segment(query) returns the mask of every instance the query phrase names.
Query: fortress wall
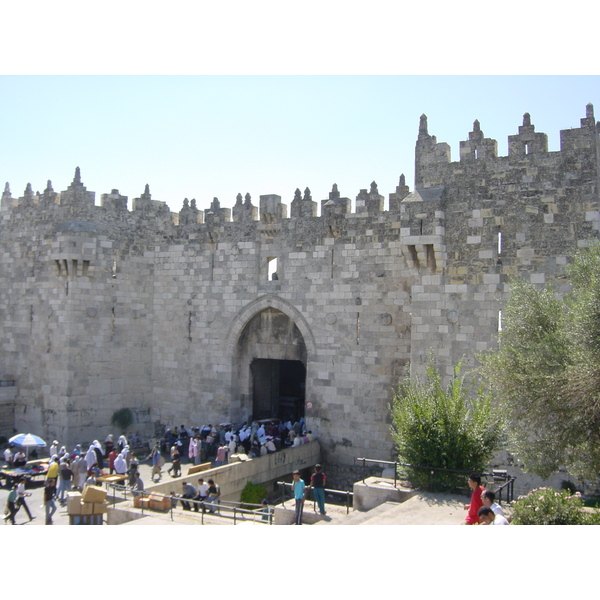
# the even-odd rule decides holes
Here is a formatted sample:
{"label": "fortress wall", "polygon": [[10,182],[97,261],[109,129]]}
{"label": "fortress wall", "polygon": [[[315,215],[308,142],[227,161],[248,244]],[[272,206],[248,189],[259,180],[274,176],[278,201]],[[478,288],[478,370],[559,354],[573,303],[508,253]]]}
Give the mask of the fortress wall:
{"label": "fortress wall", "polygon": [[[461,358],[474,365],[475,353],[494,347],[501,307],[508,297],[510,276],[520,275],[537,284],[556,283],[558,294],[569,290],[562,273],[570,252],[598,238],[598,130],[589,105],[580,128],[561,132],[561,151],[548,153],[545,134],[536,133],[527,115],[517,135],[509,137],[509,156],[498,158],[495,141],[485,138],[477,121],[461,148],[459,161],[451,162],[449,146],[427,133],[427,119],[422,117],[416,149],[416,189],[410,192],[402,176],[385,212],[376,183],[358,193],[355,213],[334,185],[318,216],[309,190],[297,191],[289,207],[275,194],[262,195],[257,206],[239,194],[234,209],[222,208],[216,198],[205,212],[185,200],[180,213],[171,213],[165,203],[152,199],[148,186],[128,211],[128,199],[114,190],[95,205],[95,194],[84,189],[78,168],[69,189],[55,194],[50,183],[42,194],[27,188],[23,196],[14,199],[7,184],[2,198],[0,216],[0,370],[4,379],[16,379],[15,421],[19,426],[71,444],[111,433],[110,416],[121,407],[133,408],[137,429],[148,435],[166,425],[247,420],[252,409],[249,352],[265,353],[265,357],[301,357],[306,368],[307,423],[320,439],[325,462],[350,466],[356,456],[390,459],[392,452],[387,405],[409,362],[413,373],[423,372],[430,350],[447,377]],[[298,331],[260,342],[260,328],[248,347],[247,326],[263,311],[269,318],[282,312]],[[269,263],[277,258],[277,279],[269,279]]]}

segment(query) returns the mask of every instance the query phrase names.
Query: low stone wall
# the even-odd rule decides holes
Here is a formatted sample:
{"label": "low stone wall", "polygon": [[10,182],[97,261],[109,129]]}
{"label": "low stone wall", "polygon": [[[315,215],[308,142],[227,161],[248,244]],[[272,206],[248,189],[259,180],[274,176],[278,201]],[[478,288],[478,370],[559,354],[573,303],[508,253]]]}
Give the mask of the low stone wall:
{"label": "low stone wall", "polygon": [[128,510],[124,508],[109,506],[107,510],[106,519],[107,525],[118,525],[142,518],[152,513],[149,510],[144,513],[136,509],[132,510]]}
{"label": "low stone wall", "polygon": [[370,477],[362,481],[355,482],[353,488],[354,499],[353,506],[354,510],[361,510],[365,511],[370,510],[386,502],[392,501],[401,503],[413,495],[415,491],[410,489],[399,487],[401,486],[394,487],[394,480],[380,477]]}
{"label": "low stone wall", "polygon": [[[273,525],[290,525],[294,524],[295,518],[295,501],[292,499],[287,501],[286,506],[275,506],[273,513]],[[302,524],[313,524],[326,519],[325,515],[322,515],[305,509],[302,516]]]}
{"label": "low stone wall", "polygon": [[195,487],[200,476],[206,481],[212,478],[221,490],[221,500],[236,502],[240,500],[241,493],[248,481],[257,484],[262,484],[290,476],[293,470],[302,470],[311,467],[320,462],[321,458],[320,443],[316,440],[293,448],[288,448],[265,456],[225,465],[201,472],[154,484],[146,485],[146,491],[168,495],[173,491],[180,493],[182,482],[190,482]]}

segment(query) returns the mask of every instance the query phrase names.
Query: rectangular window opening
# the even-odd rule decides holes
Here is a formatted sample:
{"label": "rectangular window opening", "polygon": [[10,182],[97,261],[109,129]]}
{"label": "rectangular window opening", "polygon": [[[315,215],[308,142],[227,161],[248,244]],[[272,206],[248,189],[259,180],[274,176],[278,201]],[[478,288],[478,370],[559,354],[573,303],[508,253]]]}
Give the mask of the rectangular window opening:
{"label": "rectangular window opening", "polygon": [[268,265],[268,275],[267,277],[268,281],[274,281],[279,279],[277,271],[278,265],[278,261],[277,257],[267,257]]}
{"label": "rectangular window opening", "polygon": [[433,244],[425,244],[427,266],[430,270],[433,274],[436,270],[436,264],[435,253]]}
{"label": "rectangular window opening", "polygon": [[409,255],[412,261],[413,265],[417,268],[419,267],[419,263],[417,251],[415,245],[408,245],[408,249]]}

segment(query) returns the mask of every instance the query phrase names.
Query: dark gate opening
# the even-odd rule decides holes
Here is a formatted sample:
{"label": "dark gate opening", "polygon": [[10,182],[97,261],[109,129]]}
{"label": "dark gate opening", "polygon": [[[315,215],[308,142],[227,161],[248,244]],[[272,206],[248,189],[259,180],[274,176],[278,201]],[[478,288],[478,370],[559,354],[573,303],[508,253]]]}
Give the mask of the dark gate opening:
{"label": "dark gate opening", "polygon": [[286,420],[291,419],[292,423],[304,416],[306,370],[302,361],[294,360],[254,359],[250,366],[253,385],[253,420],[276,418]]}

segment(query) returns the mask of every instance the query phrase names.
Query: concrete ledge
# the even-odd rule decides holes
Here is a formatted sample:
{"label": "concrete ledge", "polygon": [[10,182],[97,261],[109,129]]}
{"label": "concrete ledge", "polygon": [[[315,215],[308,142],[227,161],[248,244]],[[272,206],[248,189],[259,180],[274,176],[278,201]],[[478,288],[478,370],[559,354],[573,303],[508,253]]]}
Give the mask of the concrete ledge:
{"label": "concrete ledge", "polygon": [[386,502],[403,502],[415,494],[414,490],[402,487],[398,485],[394,488],[394,480],[381,477],[368,477],[364,483],[361,481],[355,483],[353,487],[354,500],[353,505],[354,510],[370,510]]}
{"label": "concrete ledge", "polygon": [[[295,503],[292,499],[286,502],[288,502],[289,507],[283,507],[279,506],[274,508],[274,516],[273,525],[291,525],[294,523],[295,515]],[[315,513],[311,510],[307,511],[305,506],[302,520],[304,524],[314,524],[320,521],[328,521],[327,516]]]}
{"label": "concrete ledge", "polygon": [[148,515],[148,510],[144,515],[138,510],[129,510],[126,508],[120,508],[112,506],[109,506],[107,510],[106,519],[107,525],[118,525],[142,518]]}

